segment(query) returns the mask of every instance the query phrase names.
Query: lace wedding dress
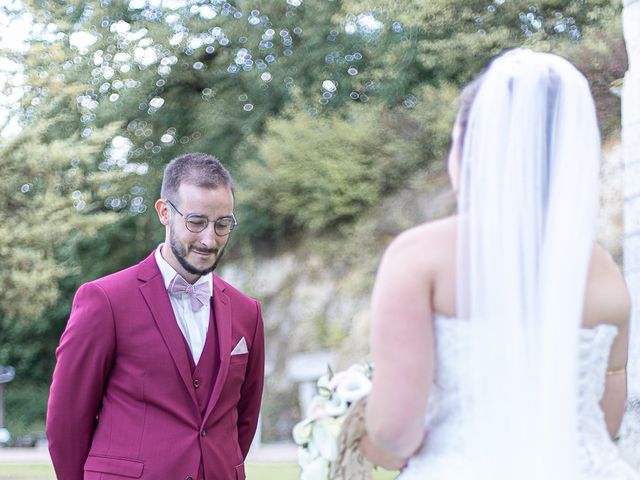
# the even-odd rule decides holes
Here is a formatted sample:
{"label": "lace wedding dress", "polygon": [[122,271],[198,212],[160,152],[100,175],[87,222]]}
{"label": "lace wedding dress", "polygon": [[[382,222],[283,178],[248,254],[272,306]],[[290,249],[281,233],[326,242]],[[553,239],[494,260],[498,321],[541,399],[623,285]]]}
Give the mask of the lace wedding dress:
{"label": "lace wedding dress", "polygon": [[[440,316],[434,316],[436,338],[436,367],[434,385],[431,391],[426,419],[424,443],[397,480],[472,480],[476,477],[465,460],[463,449],[467,423],[464,418],[464,405],[467,400],[459,384],[466,376],[459,359],[465,356],[460,354],[469,346],[469,323]],[[581,329],[579,344],[579,390],[578,399],[580,480],[640,480],[640,475],[620,458],[617,448],[610,439],[599,402],[603,394],[608,360],[611,345],[617,333],[617,327],[610,325],[600,325],[592,329]]]}
{"label": "lace wedding dress", "polygon": [[635,469],[640,472],[640,398],[634,397],[627,402],[627,406],[623,423],[620,433],[620,439],[618,443],[619,449],[623,458]]}

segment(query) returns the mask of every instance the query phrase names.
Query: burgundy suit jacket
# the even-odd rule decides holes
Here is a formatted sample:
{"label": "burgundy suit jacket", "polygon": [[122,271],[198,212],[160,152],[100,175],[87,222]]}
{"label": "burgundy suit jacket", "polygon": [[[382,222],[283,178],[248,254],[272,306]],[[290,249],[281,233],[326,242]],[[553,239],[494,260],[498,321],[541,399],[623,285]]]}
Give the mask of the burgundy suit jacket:
{"label": "burgundy suit jacket", "polygon": [[[260,305],[214,275],[212,307],[216,318],[220,367],[204,417],[198,405],[187,349],[176,321],[160,270],[152,254],[140,264],[81,286],[75,296],[69,320],[56,353],[57,360],[49,397],[46,430],[51,457],[59,480],[99,480],[137,478],[153,480],[196,480],[201,464],[206,480],[241,480],[245,478],[244,461],[256,429],[264,379],[264,336]],[[231,356],[231,351],[244,336],[249,353]]]}

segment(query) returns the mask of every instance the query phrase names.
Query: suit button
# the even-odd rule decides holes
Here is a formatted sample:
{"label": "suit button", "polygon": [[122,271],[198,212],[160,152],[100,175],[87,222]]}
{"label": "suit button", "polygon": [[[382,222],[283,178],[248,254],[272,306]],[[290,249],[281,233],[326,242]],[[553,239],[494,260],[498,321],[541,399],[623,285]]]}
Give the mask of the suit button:
{"label": "suit button", "polygon": [[203,428],[200,432],[200,436],[203,437],[207,436],[206,435],[206,430],[204,429]]}
{"label": "suit button", "polygon": [[200,384],[200,381],[197,379],[196,378],[193,382],[193,384],[196,389],[199,388]]}

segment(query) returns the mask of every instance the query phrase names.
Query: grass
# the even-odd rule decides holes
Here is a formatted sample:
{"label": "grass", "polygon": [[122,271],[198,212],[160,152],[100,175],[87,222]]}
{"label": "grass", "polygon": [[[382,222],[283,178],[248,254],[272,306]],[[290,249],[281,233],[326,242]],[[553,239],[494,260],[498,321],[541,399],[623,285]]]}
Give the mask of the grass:
{"label": "grass", "polygon": [[[299,471],[297,465],[293,464],[269,463],[251,463],[246,466],[247,480],[298,480],[299,476]],[[29,465],[7,464],[0,464],[0,480],[55,480],[53,469],[49,464],[33,464]],[[395,472],[389,472],[382,470],[378,470],[374,472],[373,480],[392,480],[398,474]]]}
{"label": "grass", "polygon": [[24,465],[22,464],[0,464],[0,480],[55,480],[55,477],[52,466],[45,464]]}

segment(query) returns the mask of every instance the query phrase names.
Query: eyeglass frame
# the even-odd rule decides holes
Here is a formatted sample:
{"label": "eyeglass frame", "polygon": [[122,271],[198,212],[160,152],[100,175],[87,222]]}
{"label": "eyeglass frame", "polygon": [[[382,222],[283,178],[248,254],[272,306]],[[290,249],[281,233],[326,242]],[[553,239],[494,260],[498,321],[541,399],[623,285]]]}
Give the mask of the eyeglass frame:
{"label": "eyeglass frame", "polygon": [[[214,220],[210,220],[206,215],[195,213],[184,214],[168,199],[164,200],[179,214],[184,218],[185,222],[185,226],[190,232],[195,233],[199,233],[203,232],[207,228],[210,223],[212,223],[214,227],[214,231],[217,235],[222,237],[230,235],[231,233],[238,224],[237,220],[233,212],[229,215],[223,216],[218,218]],[[194,217],[192,216],[197,216],[198,218],[207,220],[202,229],[197,231],[193,231],[189,226],[189,217]],[[231,219],[233,223],[230,224],[229,232],[222,234],[219,233],[217,227],[217,222],[223,219]]]}

